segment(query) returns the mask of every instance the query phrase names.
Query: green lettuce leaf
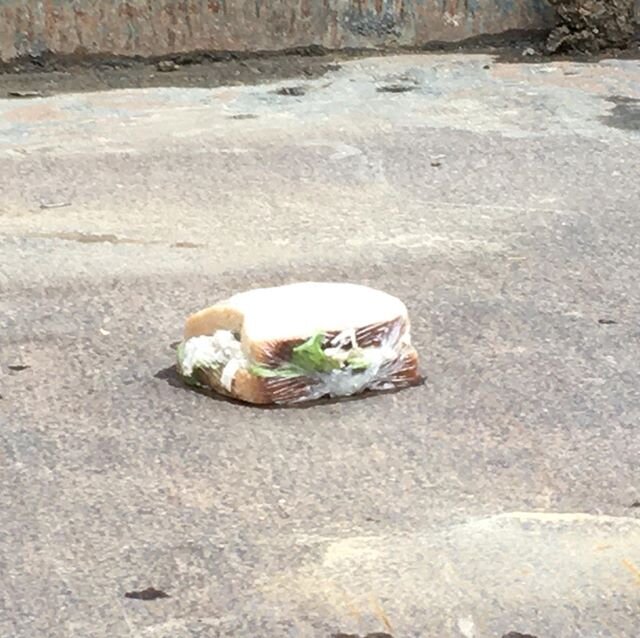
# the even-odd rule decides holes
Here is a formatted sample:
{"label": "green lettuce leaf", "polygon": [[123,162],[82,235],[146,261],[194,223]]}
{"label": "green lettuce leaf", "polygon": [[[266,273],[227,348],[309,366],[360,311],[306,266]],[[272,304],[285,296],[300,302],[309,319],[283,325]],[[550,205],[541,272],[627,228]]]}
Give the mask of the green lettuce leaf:
{"label": "green lettuce leaf", "polygon": [[184,359],[185,343],[183,340],[182,342],[180,342],[177,348],[177,355],[178,362],[180,362]]}
{"label": "green lettuce leaf", "polygon": [[320,333],[312,337],[302,344],[293,349],[291,359],[291,364],[296,367],[309,372],[328,372],[341,367],[341,362],[337,359],[325,353],[322,348],[322,344],[324,339],[324,335]]}
{"label": "green lettuce leaf", "polygon": [[360,350],[352,350],[349,354],[346,360],[346,364],[351,368],[356,371],[361,371],[367,369],[369,366],[369,364],[365,358],[363,352]]}
{"label": "green lettuce leaf", "polygon": [[293,378],[306,375],[305,371],[292,366],[284,366],[277,368],[270,368],[256,364],[249,368],[250,373],[256,376],[266,378],[272,378],[276,377],[285,378]]}
{"label": "green lettuce leaf", "polygon": [[[271,368],[259,365],[253,365],[249,371],[256,376],[267,378],[279,377],[284,378],[291,378],[320,373],[328,373],[344,366],[343,361],[326,353],[322,348],[324,337],[323,333],[319,333],[293,349],[290,363],[277,368]],[[360,350],[353,350],[345,360],[344,364],[355,371],[365,370],[368,365]]]}

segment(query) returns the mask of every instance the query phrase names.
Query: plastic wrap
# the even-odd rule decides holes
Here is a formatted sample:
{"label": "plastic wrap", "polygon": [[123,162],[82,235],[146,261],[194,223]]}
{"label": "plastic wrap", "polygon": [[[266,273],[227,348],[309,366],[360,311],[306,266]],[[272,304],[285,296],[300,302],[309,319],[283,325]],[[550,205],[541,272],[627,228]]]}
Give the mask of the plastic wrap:
{"label": "plastic wrap", "polygon": [[193,337],[183,342],[178,349],[178,370],[188,384],[211,388],[219,393],[255,403],[287,404],[314,400],[324,397],[347,397],[369,390],[388,390],[414,384],[419,381],[417,354],[411,344],[408,321],[401,318],[395,321],[337,332],[316,333],[305,340],[260,344],[251,348],[252,356],[242,346],[239,335],[227,330],[218,330],[213,334]]}

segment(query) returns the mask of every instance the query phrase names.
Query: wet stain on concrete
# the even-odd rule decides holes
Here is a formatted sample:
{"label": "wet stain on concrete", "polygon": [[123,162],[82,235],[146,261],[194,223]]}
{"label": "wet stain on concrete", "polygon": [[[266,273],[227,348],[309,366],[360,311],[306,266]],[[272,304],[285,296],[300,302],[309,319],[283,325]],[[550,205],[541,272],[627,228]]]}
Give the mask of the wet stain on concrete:
{"label": "wet stain on concrete", "polygon": [[203,244],[185,241],[180,241],[182,242],[177,242],[173,244],[172,243],[172,247],[177,248],[187,248],[191,249],[196,248],[201,248],[206,246]]}
{"label": "wet stain on concrete", "polygon": [[51,238],[82,243],[136,243],[131,240],[127,240],[119,238],[115,235],[111,234],[96,234],[74,233],[42,233],[37,235],[38,237],[45,238]]}
{"label": "wet stain on concrete", "polygon": [[606,99],[615,105],[612,110],[605,116],[601,118],[602,122],[611,127],[623,130],[640,131],[640,99],[623,96],[613,96]]}
{"label": "wet stain on concrete", "polygon": [[[108,233],[104,234],[75,232],[53,232],[49,233],[35,233],[30,236],[45,239],[57,239],[65,241],[87,244],[99,244],[103,243],[108,244],[151,245],[157,245],[163,243],[158,241],[149,241],[141,239],[121,237]],[[205,248],[206,244],[187,241],[179,241],[170,244],[170,248],[189,249]]]}
{"label": "wet stain on concrete", "polygon": [[157,244],[161,242],[153,242],[131,238],[127,238],[119,237],[113,234],[101,234],[74,232],[53,232],[51,233],[34,233],[30,236],[45,239],[57,239],[65,241],[75,242],[87,244],[101,243],[116,244],[133,244],[144,245]]}

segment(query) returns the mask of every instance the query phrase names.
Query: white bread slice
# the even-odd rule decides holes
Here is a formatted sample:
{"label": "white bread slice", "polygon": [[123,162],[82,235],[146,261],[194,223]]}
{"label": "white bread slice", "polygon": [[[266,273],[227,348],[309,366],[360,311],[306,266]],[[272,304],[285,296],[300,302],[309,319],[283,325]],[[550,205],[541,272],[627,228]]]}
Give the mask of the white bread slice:
{"label": "white bread slice", "polygon": [[[409,321],[406,306],[397,298],[377,290],[356,284],[307,282],[269,288],[255,289],[235,295],[224,301],[190,316],[186,322],[184,332],[185,341],[193,337],[212,335],[217,331],[226,330],[239,336],[246,362],[276,367],[288,362],[293,348],[318,333],[323,333],[330,338],[347,335],[354,336],[359,347],[384,345],[397,350],[397,356],[384,375],[390,386],[408,385],[419,380],[417,352],[410,346]],[[218,392],[253,403],[286,403],[303,399],[318,392],[318,380],[307,377],[286,378],[267,378],[255,376],[246,368],[234,369],[232,378],[222,379],[220,371],[198,370],[198,379]]]}
{"label": "white bread slice", "polygon": [[268,363],[260,353],[268,351],[269,344],[302,341],[319,332],[334,333],[373,326],[382,326],[397,321],[408,324],[407,309],[403,302],[389,294],[365,286],[347,283],[307,282],[269,288],[256,289],[234,295],[229,299],[197,313],[187,319],[184,334],[185,339],[195,336],[213,334],[216,330],[224,329],[239,333],[246,354],[254,361]]}

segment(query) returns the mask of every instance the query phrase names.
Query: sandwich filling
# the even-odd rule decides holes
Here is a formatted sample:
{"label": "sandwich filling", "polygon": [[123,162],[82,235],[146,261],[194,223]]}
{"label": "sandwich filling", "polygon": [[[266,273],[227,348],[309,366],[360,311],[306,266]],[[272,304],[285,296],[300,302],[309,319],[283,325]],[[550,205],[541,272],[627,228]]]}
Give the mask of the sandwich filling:
{"label": "sandwich filling", "polygon": [[235,334],[227,330],[219,330],[210,336],[206,335],[193,337],[181,343],[177,352],[179,374],[191,385],[200,385],[197,379],[196,374],[199,369],[213,371],[219,378],[224,388],[230,391],[233,379],[237,370],[248,367],[248,362],[242,350],[240,341]]}
{"label": "sandwich filling", "polygon": [[192,337],[181,344],[178,349],[178,370],[187,382],[198,386],[197,370],[209,370],[219,379],[222,386],[230,393],[235,375],[241,368],[256,376],[267,379],[272,378],[284,378],[311,377],[323,387],[323,392],[335,396],[345,396],[372,385],[382,366],[398,358],[398,352],[390,345],[384,345],[362,348],[357,345],[354,330],[344,332],[329,341],[322,332],[315,335],[293,349],[289,361],[284,361],[278,366],[270,367],[250,361],[244,353],[238,336],[227,330],[218,330],[213,335]]}

